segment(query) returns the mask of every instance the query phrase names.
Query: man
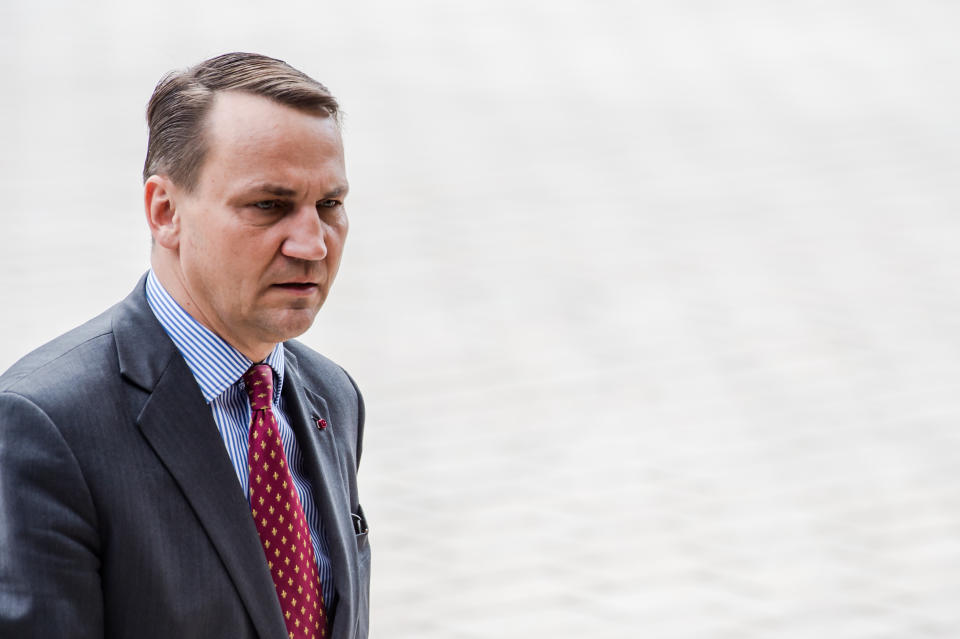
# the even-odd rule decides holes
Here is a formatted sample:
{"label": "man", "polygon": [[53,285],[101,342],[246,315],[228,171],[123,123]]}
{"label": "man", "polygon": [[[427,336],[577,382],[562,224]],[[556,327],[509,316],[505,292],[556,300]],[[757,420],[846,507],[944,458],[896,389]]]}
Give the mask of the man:
{"label": "man", "polygon": [[282,62],[259,55],[234,53],[217,57],[161,80],[148,104],[149,143],[144,173],[146,218],[152,235],[151,268],[126,299],[91,321],[31,353],[0,377],[0,637],[310,638],[356,639],[368,636],[369,551],[356,485],[364,412],[361,396],[350,377],[339,366],[291,339],[307,330],[328,294],[338,267],[347,230],[344,200],[347,190],[337,102],[322,85]]}

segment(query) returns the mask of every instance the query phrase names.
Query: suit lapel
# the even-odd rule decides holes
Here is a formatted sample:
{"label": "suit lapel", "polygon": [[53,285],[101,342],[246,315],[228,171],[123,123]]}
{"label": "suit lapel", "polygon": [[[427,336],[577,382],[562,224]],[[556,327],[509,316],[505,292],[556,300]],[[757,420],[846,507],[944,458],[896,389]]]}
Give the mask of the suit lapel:
{"label": "suit lapel", "polygon": [[[355,542],[350,510],[336,442],[333,434],[336,424],[332,424],[325,400],[304,386],[297,364],[297,359],[289,349],[285,349],[285,377],[283,395],[287,411],[308,471],[330,554],[338,599],[330,638],[352,637],[356,618],[355,606],[356,570],[351,563],[355,560]],[[317,418],[325,419],[330,426],[321,431],[316,424]],[[354,544],[353,553],[349,544]]]}
{"label": "suit lapel", "polygon": [[141,431],[183,492],[229,573],[259,635],[263,637],[285,636],[286,632],[278,600],[273,594],[274,586],[265,562],[250,560],[263,554],[262,548],[245,499],[211,413],[190,370],[149,309],[143,291],[144,279],[119,308],[114,317],[114,329],[121,372],[126,379],[149,394],[136,420]]}

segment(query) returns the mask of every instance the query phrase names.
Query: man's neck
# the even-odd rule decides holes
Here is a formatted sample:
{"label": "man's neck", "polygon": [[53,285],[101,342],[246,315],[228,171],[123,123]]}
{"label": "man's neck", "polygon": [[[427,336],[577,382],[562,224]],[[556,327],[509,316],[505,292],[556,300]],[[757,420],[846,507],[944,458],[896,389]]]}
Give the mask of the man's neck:
{"label": "man's neck", "polygon": [[198,303],[194,299],[185,283],[183,274],[178,265],[160,255],[155,246],[151,256],[151,267],[158,281],[172,298],[196,321],[217,335],[246,357],[255,363],[263,362],[276,346],[276,343],[252,345],[241,343],[226,332],[220,329],[216,322],[211,321]]}

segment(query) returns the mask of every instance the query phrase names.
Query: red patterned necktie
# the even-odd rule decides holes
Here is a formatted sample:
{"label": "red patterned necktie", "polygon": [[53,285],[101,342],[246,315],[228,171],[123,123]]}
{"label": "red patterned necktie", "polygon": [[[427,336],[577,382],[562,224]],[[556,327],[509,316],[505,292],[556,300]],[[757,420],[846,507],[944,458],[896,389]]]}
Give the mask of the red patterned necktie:
{"label": "red patterned necktie", "polygon": [[283,451],[277,421],[271,407],[273,392],[273,372],[269,365],[259,364],[251,367],[243,376],[252,411],[248,450],[249,490],[251,509],[277,593],[290,639],[315,639],[325,637],[327,628],[324,604],[309,527]]}

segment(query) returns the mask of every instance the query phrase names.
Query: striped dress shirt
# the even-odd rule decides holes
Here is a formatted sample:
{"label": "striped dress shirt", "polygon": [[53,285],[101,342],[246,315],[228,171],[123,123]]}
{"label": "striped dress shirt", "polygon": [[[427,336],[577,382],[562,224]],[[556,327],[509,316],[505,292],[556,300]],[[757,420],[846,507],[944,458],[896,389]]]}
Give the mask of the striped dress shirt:
{"label": "striped dress shirt", "polygon": [[[249,496],[247,458],[248,440],[251,411],[242,376],[254,363],[217,335],[190,316],[166,291],[151,269],[146,280],[146,295],[149,306],[184,358],[208,404],[245,496]],[[335,607],[333,581],[328,549],[310,483],[303,468],[303,459],[287,416],[281,394],[284,377],[284,351],[282,343],[277,345],[264,361],[274,372],[274,388],[273,409],[278,419],[282,446],[310,528],[327,611],[333,611]]]}

